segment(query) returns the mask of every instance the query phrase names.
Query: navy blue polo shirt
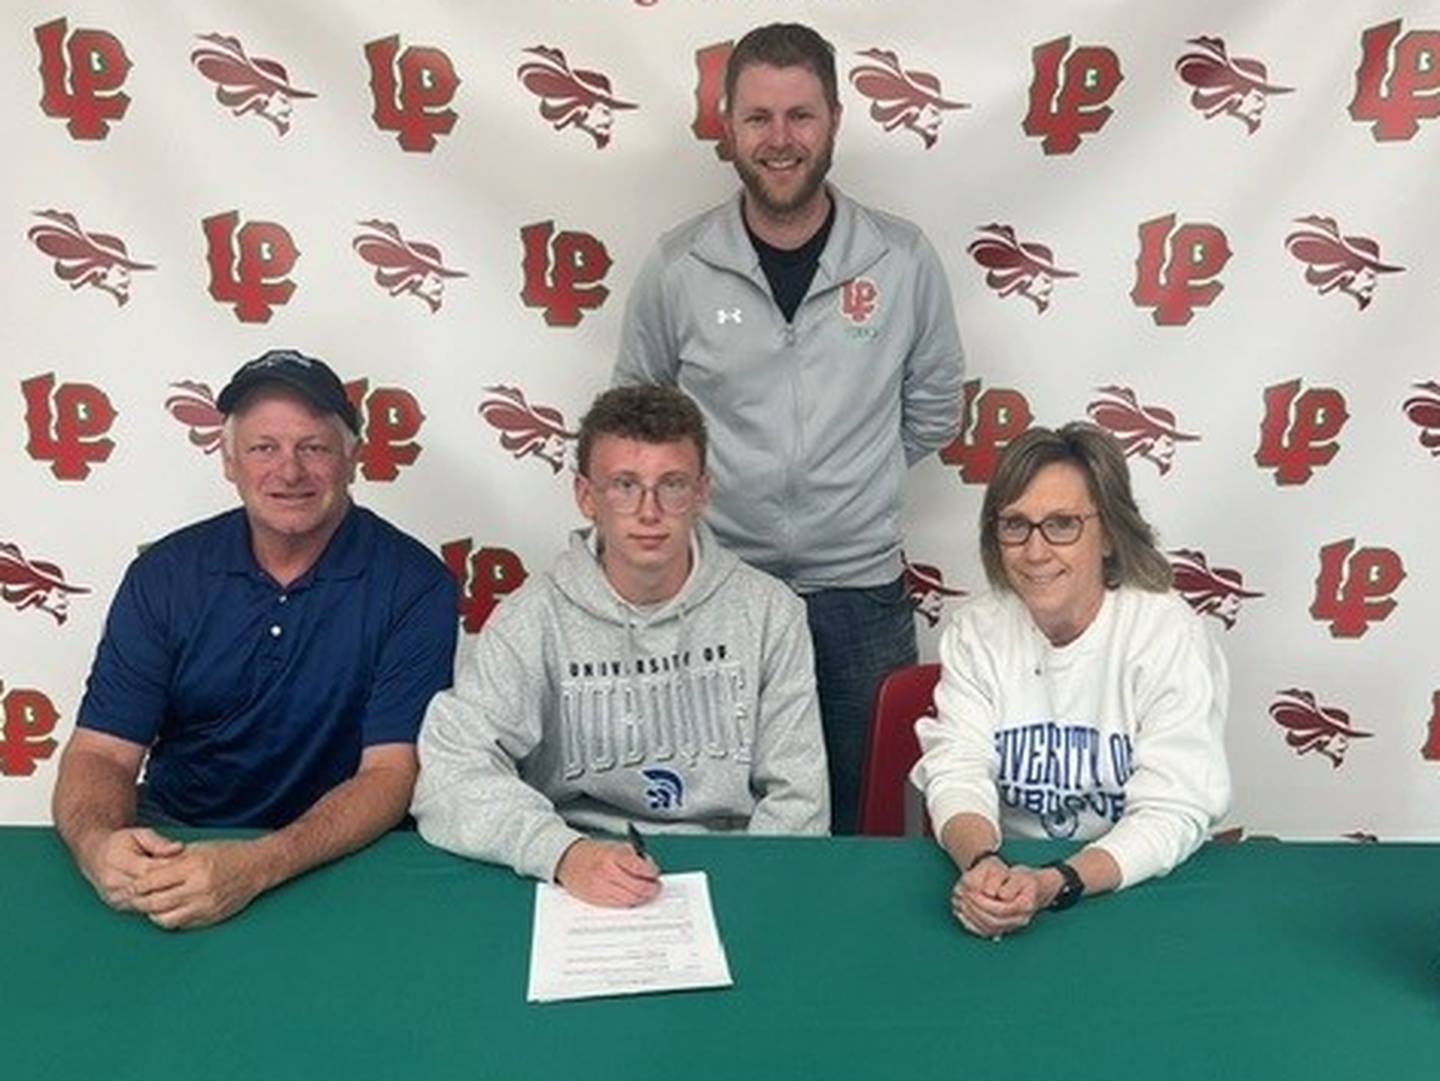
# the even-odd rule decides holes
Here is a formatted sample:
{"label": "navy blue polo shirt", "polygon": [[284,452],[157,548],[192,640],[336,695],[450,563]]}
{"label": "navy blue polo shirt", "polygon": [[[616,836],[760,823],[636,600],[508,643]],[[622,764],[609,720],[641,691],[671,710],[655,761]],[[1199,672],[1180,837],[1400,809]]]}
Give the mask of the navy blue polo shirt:
{"label": "navy blue polo shirt", "polygon": [[78,725],[149,747],[145,783],[163,813],[193,825],[278,828],[297,818],[330,789],[354,775],[364,746],[414,741],[431,695],[451,684],[457,613],[454,579],[432,552],[366,509],[351,507],[316,565],[285,589],[260,568],[251,551],[247,518],[242,507],[183,529],[154,544],[132,563],[113,602],[78,716]]}

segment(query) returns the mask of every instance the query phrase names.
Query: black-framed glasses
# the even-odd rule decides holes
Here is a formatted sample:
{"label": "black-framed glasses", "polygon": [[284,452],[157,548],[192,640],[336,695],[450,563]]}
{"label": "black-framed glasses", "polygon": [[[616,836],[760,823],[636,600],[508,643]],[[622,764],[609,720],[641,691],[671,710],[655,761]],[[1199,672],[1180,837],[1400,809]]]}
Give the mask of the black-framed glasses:
{"label": "black-framed glasses", "polygon": [[1037,529],[1048,543],[1059,547],[1077,543],[1083,532],[1085,521],[1099,516],[1097,511],[1083,514],[1052,514],[1039,521],[1034,521],[1020,515],[1001,515],[996,517],[996,539],[1001,546],[1018,547],[1027,543],[1032,532]]}
{"label": "black-framed glasses", "polygon": [[680,515],[690,510],[695,504],[700,488],[699,480],[686,474],[666,474],[653,485],[645,485],[634,476],[622,474],[602,481],[591,480],[591,484],[598,490],[608,507],[617,513],[628,515],[639,511],[646,493],[652,493],[660,511],[665,514]]}

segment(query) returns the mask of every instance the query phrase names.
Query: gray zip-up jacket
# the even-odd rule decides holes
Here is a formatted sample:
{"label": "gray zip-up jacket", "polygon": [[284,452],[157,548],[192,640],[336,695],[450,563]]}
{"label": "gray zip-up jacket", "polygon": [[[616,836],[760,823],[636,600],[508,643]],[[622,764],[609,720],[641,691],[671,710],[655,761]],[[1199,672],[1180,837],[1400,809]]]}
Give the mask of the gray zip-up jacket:
{"label": "gray zip-up jacket", "polygon": [[716,479],[709,520],[726,547],[802,592],[821,588],[877,586],[901,574],[901,515],[906,467],[951,440],[959,431],[962,401],[962,355],[948,282],[935,251],[916,225],[864,207],[831,188],[836,218],[807,296],[788,324],[774,301],[743,221],[739,195],[664,234],[642,268],[628,298],[613,382],[676,384],[698,401],[708,426],[710,470]]}
{"label": "gray zip-up jacket", "polygon": [[696,529],[695,565],[679,594],[655,608],[637,609],[613,592],[591,548],[588,529],[577,531],[555,567],[503,601],[481,633],[458,652],[454,688],[436,695],[426,712],[418,745],[420,769],[412,810],[425,840],[461,854],[508,865],[524,874],[550,880],[565,849],[589,830],[621,835],[630,820],[643,830],[823,834],[829,827],[829,799],[810,644],[803,603],[778,581],[739,562],[702,523]]}

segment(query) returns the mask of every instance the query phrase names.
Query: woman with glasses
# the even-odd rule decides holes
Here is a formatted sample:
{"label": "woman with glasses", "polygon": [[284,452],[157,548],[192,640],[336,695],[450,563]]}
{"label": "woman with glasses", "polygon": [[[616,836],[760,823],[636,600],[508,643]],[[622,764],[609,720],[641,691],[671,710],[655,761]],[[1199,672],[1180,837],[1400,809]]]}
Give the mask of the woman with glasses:
{"label": "woman with glasses", "polygon": [[[1172,870],[1199,846],[1228,804],[1230,785],[1222,738],[1228,693],[1226,662],[1201,620],[1171,588],[1171,569],[1135,502],[1123,453],[1112,435],[1079,421],[1055,430],[1033,428],[1009,445],[987,490],[981,513],[981,555],[991,590],[962,604],[941,639],[942,677],[935,696],[938,715],[916,723],[923,754],[913,773],[942,843],[961,872],[952,894],[952,910],[965,929],[994,938],[1022,928],[1041,910],[1067,908],[1086,895],[1117,889]],[[1009,864],[1001,852],[1002,837],[1052,838],[1088,843],[1066,859],[1038,868]]]}

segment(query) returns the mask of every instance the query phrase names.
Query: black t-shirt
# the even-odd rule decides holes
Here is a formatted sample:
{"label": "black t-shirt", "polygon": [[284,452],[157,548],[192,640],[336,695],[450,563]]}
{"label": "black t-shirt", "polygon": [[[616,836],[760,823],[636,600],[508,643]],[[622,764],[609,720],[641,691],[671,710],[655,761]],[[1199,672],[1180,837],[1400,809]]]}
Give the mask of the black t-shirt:
{"label": "black t-shirt", "polygon": [[745,223],[747,234],[759,258],[762,270],[770,286],[773,298],[787,321],[791,322],[811,283],[835,219],[836,211],[835,200],[831,197],[829,211],[823,224],[803,245],[793,249],[777,248],[765,242]]}

